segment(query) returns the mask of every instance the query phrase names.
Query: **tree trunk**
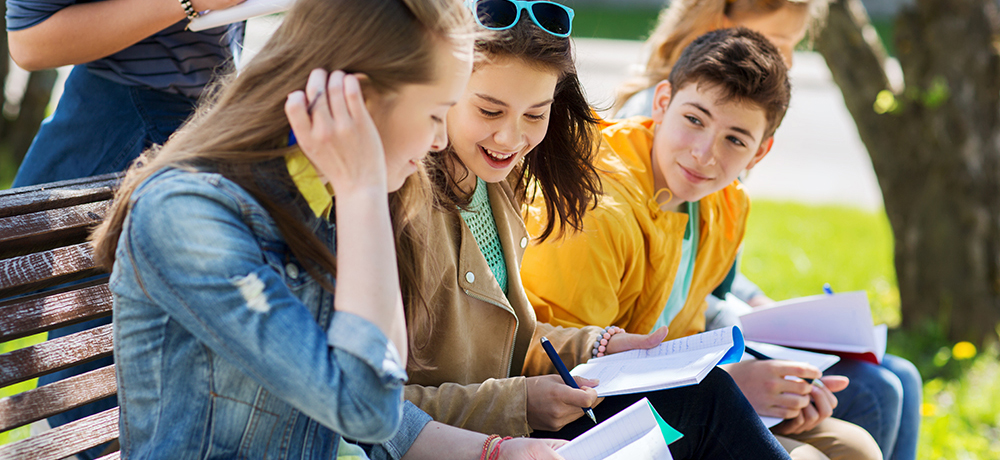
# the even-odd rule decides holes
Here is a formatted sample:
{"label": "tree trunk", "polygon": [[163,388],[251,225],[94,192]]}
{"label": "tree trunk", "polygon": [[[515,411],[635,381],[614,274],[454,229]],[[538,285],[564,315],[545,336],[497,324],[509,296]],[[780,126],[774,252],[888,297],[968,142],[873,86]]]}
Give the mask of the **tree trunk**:
{"label": "tree trunk", "polygon": [[896,42],[905,85],[892,91],[885,73],[885,56],[859,0],[839,0],[832,4],[827,26],[817,41],[817,47],[826,59],[872,159],[895,238],[895,262],[900,293],[904,328],[914,330],[935,322],[951,340],[970,340],[980,344],[997,338],[997,326],[1000,321],[1000,51],[992,42],[1000,31],[996,0],[918,0],[898,17]]}

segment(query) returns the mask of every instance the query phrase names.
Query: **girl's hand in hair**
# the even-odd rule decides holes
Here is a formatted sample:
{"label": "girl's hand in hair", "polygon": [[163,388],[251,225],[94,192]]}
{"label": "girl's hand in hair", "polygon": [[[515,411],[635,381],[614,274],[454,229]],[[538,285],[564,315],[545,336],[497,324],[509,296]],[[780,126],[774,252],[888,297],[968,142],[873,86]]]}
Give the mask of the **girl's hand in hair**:
{"label": "girl's hand in hair", "polygon": [[635,349],[649,349],[658,346],[665,338],[668,332],[668,328],[665,325],[660,328],[646,335],[635,334],[622,332],[614,335],[609,339],[607,347],[607,354],[611,354],[623,352]]}
{"label": "girl's hand in hair", "polygon": [[365,105],[358,78],[338,70],[329,74],[321,69],[315,69],[309,76],[305,92],[297,91],[289,94],[285,107],[287,117],[301,149],[323,178],[330,182],[338,196],[356,191],[370,190],[385,194],[387,190],[385,155],[380,136]]}
{"label": "girl's hand in hair", "polygon": [[527,378],[527,420],[530,427],[535,430],[558,431],[569,423],[584,415],[583,408],[596,406],[600,401],[596,391],[592,387],[597,385],[598,381],[579,377],[574,377],[580,389],[575,389],[567,385],[558,374],[552,374]]}

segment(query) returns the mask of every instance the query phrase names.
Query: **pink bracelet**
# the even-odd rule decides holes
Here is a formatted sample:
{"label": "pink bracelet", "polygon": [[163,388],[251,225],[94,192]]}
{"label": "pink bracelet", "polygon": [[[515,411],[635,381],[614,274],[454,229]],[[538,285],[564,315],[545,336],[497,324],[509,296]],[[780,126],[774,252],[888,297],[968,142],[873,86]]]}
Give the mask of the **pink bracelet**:
{"label": "pink bracelet", "polygon": [[497,439],[495,444],[492,445],[489,449],[490,451],[488,460],[498,460],[500,453],[500,446],[502,442],[512,439],[512,437],[508,436],[501,438]]}
{"label": "pink bracelet", "polygon": [[485,439],[483,446],[483,450],[481,455],[480,460],[487,460],[489,451],[492,443],[496,440],[501,439],[500,435],[495,434],[491,434]]}
{"label": "pink bracelet", "polygon": [[607,346],[612,336],[618,333],[625,332],[624,330],[616,326],[608,326],[603,333],[595,342],[592,351],[592,357],[601,357],[606,355]]}

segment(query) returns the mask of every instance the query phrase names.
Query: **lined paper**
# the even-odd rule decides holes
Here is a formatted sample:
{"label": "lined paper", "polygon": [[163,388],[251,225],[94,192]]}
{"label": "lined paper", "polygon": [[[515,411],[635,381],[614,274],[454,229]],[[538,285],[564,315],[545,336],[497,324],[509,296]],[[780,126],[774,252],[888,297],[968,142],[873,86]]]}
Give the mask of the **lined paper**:
{"label": "lined paper", "polygon": [[670,341],[648,350],[633,350],[590,360],[577,366],[571,371],[571,375],[601,380],[595,388],[599,396],[607,396],[637,393],[697,384],[718,364],[737,361],[743,354],[744,346],[741,331],[733,326]]}

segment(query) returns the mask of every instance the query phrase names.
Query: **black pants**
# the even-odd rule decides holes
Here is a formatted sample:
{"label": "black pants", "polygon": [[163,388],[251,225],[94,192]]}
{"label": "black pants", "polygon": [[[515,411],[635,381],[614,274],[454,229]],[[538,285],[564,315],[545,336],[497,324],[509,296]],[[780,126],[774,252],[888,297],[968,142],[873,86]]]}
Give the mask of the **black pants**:
{"label": "black pants", "polygon": [[[672,456],[679,460],[710,459],[791,459],[786,452],[762,422],[733,380],[725,371],[715,367],[699,385],[645,393],[606,397],[594,410],[599,422],[607,419],[645,396],[664,420],[683,434],[683,438],[669,445]],[[572,439],[593,427],[593,422],[587,417],[583,416],[556,432],[536,431],[530,436],[538,438]]]}

